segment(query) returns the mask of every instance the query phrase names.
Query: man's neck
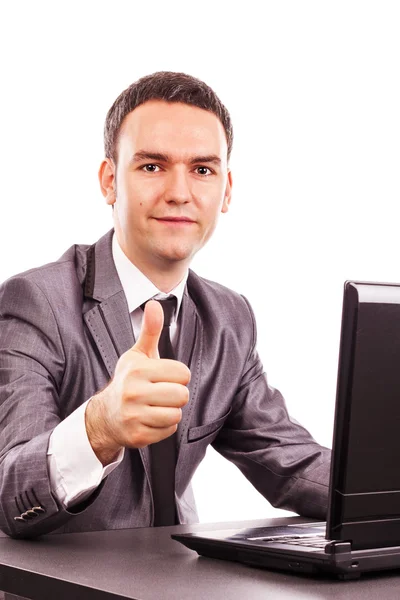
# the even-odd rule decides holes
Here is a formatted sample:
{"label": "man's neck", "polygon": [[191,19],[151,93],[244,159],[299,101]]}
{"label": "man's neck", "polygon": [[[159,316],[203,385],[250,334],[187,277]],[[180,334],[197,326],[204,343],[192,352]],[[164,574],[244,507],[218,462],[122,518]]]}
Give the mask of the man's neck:
{"label": "man's neck", "polygon": [[168,293],[176,287],[182,280],[185,276],[189,267],[190,261],[183,261],[169,262],[160,260],[153,263],[146,260],[142,260],[139,254],[131,256],[128,251],[120,244],[122,250],[127,257],[161,292]]}
{"label": "man's neck", "polygon": [[132,261],[135,265],[161,292],[168,293],[176,287],[182,280],[186,273],[187,268],[172,271],[168,270],[162,271],[158,269],[156,270],[150,268],[146,265],[142,265]]}

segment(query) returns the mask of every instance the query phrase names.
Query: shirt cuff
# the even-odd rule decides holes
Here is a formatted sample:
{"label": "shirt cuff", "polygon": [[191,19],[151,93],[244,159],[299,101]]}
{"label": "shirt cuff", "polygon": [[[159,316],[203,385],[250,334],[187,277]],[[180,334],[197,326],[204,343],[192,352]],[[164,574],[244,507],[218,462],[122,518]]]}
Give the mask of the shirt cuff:
{"label": "shirt cuff", "polygon": [[104,467],[95,454],[88,439],[85,423],[85,412],[89,399],[55,427],[50,437],[48,451],[47,451],[51,485],[52,491],[63,505],[67,508],[88,498],[106,476],[118,466],[124,457],[124,448],[121,449],[115,461]]}

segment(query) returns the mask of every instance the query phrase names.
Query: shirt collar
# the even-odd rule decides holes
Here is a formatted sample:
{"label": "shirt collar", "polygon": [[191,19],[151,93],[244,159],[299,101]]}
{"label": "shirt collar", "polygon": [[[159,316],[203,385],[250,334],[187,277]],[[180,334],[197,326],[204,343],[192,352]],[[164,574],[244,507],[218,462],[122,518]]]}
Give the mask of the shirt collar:
{"label": "shirt collar", "polygon": [[182,301],[188,275],[188,270],[179,284],[172,290],[168,294],[160,291],[127,257],[121,248],[114,231],[112,242],[112,254],[116,269],[124,292],[127,300],[129,312],[133,312],[135,310],[148,300],[156,296],[156,299],[163,299],[171,295],[175,295],[177,299],[177,307],[175,319],[177,319]]}

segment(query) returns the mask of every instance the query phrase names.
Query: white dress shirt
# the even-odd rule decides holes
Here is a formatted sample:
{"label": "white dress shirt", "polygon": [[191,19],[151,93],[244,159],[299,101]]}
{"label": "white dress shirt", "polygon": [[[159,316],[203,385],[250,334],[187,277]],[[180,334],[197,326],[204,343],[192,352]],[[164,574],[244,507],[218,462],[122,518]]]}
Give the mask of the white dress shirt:
{"label": "white dress shirt", "polygon": [[[90,444],[85,427],[85,412],[88,400],[56,426],[49,439],[49,445],[47,453],[51,487],[53,493],[63,505],[67,508],[79,503],[88,498],[106,476],[117,467],[124,457],[124,447],[119,453],[116,460],[104,468],[96,456]],[[138,339],[142,325],[143,311],[140,307],[143,303],[152,298],[163,299],[171,295],[175,295],[177,299],[177,309],[170,328],[170,334],[172,345],[176,342],[178,331],[178,317],[187,280],[188,272],[177,286],[167,294],[160,291],[127,257],[122,250],[114,233],[112,241],[112,253],[117,272],[127,299],[135,339]]]}

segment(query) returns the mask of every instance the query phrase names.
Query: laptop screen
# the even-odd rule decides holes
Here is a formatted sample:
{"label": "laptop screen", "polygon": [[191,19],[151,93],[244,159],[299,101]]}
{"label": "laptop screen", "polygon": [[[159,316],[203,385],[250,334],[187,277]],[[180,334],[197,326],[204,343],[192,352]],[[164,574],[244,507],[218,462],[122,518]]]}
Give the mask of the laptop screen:
{"label": "laptop screen", "polygon": [[345,282],[339,364],[330,490],[331,494],[326,536],[331,539],[351,540],[353,549],[396,545],[400,544],[400,285],[353,282]]}

